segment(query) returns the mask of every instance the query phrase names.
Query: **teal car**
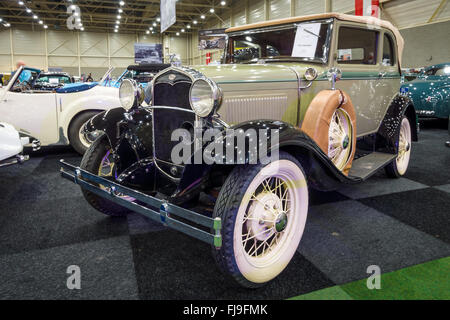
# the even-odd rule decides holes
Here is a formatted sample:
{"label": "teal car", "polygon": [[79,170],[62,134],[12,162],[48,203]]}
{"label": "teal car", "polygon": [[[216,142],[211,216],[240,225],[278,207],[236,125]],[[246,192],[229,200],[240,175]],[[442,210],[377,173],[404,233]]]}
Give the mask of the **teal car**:
{"label": "teal car", "polygon": [[403,84],[401,88],[402,93],[407,94],[413,101],[417,113],[420,118],[437,118],[448,119],[450,115],[450,63],[431,66],[424,69],[419,75],[416,80]]}

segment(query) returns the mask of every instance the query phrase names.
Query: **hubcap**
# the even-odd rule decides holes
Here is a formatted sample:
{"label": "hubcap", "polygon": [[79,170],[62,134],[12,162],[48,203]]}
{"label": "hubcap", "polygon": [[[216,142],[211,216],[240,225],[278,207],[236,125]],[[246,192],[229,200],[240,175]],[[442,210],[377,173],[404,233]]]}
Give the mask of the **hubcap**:
{"label": "hubcap", "polygon": [[290,195],[288,186],[285,181],[279,178],[267,178],[251,197],[248,211],[244,221],[242,234],[243,238],[243,246],[247,254],[252,257],[260,257],[270,252],[276,248],[284,234],[288,226],[289,216],[291,210],[290,205]]}

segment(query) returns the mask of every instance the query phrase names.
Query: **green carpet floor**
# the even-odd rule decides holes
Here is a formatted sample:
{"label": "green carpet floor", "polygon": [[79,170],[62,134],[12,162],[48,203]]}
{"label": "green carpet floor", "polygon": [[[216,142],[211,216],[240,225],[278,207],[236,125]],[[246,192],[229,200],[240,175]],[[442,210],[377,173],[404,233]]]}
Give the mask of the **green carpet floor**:
{"label": "green carpet floor", "polygon": [[450,257],[445,258],[418,265],[381,275],[381,290],[369,290],[367,287],[367,279],[354,282],[321,290],[293,298],[290,300],[446,300],[450,299]]}

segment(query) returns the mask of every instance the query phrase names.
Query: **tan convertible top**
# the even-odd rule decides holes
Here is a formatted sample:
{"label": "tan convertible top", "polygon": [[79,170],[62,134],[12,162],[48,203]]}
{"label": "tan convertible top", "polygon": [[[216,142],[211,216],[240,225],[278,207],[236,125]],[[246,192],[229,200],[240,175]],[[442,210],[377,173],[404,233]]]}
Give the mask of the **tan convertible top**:
{"label": "tan convertible top", "polygon": [[274,26],[292,23],[324,19],[335,18],[340,20],[353,22],[362,23],[375,27],[382,27],[392,31],[396,38],[399,55],[399,61],[401,64],[404,47],[404,40],[398,29],[391,23],[387,21],[372,17],[362,16],[357,16],[339,13],[325,13],[323,14],[319,14],[288,18],[257,23],[236,27],[229,28],[225,31],[228,33],[247,30],[264,27]]}

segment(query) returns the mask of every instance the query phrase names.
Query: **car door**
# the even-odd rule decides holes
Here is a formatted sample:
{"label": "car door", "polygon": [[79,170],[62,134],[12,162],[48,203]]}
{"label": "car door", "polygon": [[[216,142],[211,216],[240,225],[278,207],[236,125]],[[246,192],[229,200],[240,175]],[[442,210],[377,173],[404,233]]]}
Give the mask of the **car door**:
{"label": "car door", "polygon": [[370,134],[376,132],[383,117],[380,106],[384,97],[380,96],[379,87],[380,68],[378,58],[380,30],[367,29],[363,25],[348,23],[339,23],[337,32],[338,36],[335,52],[335,61],[334,66],[341,70],[342,74],[342,79],[336,84],[336,88],[347,92],[351,98],[357,115],[357,135],[358,137]]}
{"label": "car door", "polygon": [[401,76],[398,58],[398,52],[394,35],[386,30],[383,35],[382,47],[379,51],[383,53],[380,57],[380,70],[378,82],[378,98],[380,101],[379,105],[378,126],[381,124],[394,96],[400,92],[401,82]]}
{"label": "car door", "polygon": [[[13,125],[17,130],[21,130],[40,140],[43,145],[49,145],[59,142],[57,111],[56,104],[56,94],[51,92],[44,92],[29,90],[21,92],[15,92],[14,89],[19,82],[20,74],[14,77],[15,81],[9,84],[0,101],[0,119]],[[24,70],[19,71],[23,72]]]}

